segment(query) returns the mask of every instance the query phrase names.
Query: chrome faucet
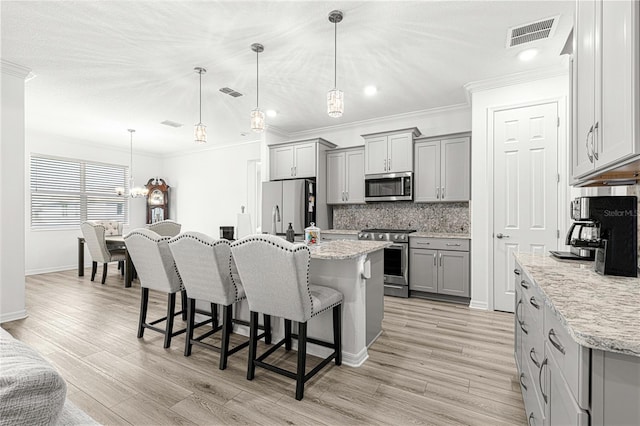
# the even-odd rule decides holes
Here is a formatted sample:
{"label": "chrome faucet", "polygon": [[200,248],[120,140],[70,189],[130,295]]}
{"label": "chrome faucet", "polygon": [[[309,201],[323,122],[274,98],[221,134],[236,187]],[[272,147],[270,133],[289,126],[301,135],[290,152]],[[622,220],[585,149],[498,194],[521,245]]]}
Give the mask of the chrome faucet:
{"label": "chrome faucet", "polygon": [[278,205],[275,205],[272,209],[272,221],[271,232],[272,236],[277,234],[276,229],[276,222],[281,222],[280,211]]}

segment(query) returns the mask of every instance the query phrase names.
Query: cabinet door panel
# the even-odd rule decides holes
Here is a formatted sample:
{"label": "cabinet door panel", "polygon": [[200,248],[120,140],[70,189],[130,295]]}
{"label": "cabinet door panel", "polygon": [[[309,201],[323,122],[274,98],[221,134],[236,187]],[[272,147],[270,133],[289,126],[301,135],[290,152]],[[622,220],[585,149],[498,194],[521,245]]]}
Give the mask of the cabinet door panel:
{"label": "cabinet door panel", "polygon": [[[547,396],[546,411],[546,424],[553,425],[566,425],[587,426],[589,423],[589,417],[588,413],[579,407],[574,398],[562,375],[562,370],[557,364],[553,355],[547,355],[546,375],[546,379],[543,385],[544,394]],[[547,343],[545,347],[546,353],[550,353],[551,349]]]}
{"label": "cabinet door panel", "polygon": [[409,287],[411,291],[437,292],[438,271],[437,264],[437,251],[425,249],[410,249],[409,252],[410,257],[409,262]]}
{"label": "cabinet door panel", "polygon": [[370,174],[385,173],[387,170],[387,136],[371,138],[365,140],[365,173]]}
{"label": "cabinet door panel", "polygon": [[327,154],[327,204],[342,204],[346,201],[344,197],[345,193],[344,183],[345,177],[345,153],[331,153]]}
{"label": "cabinet door panel", "polygon": [[595,2],[591,0],[577,1],[575,30],[576,44],[576,50],[574,54],[574,64],[576,68],[575,79],[575,99],[577,123],[575,127],[576,131],[572,143],[572,174],[574,178],[587,174],[594,169],[594,160],[592,156],[593,132],[593,126],[595,122],[595,93],[596,89],[595,78]]}
{"label": "cabinet door panel", "polygon": [[413,171],[413,142],[412,133],[396,135],[388,136],[388,155],[387,172],[402,172]]}
{"label": "cabinet door panel", "polygon": [[415,148],[415,152],[414,197],[414,202],[430,202],[439,201],[439,197],[440,177],[441,173],[440,168],[441,163],[440,158],[440,141],[424,142],[416,143]]}
{"label": "cabinet door panel", "polygon": [[294,155],[294,150],[293,146],[287,146],[285,147],[281,147],[271,148],[270,153],[270,180],[285,179],[289,179],[293,177]]}
{"label": "cabinet door panel", "polygon": [[349,151],[345,153],[346,172],[345,181],[346,201],[351,204],[356,203],[364,203],[364,195],[365,191],[364,182],[364,150],[360,150],[358,151]]}
{"label": "cabinet door panel", "polygon": [[306,144],[294,145],[294,151],[295,157],[293,167],[294,165],[294,178],[310,178],[316,176],[316,144],[313,143]]}
{"label": "cabinet door panel", "polygon": [[442,140],[441,145],[441,177],[440,181],[441,193],[441,200],[446,201],[465,201],[469,200],[470,190],[470,150],[469,137],[461,138]]}
{"label": "cabinet door panel", "polygon": [[464,297],[470,297],[469,286],[469,253],[465,252],[443,251],[439,251],[438,256],[438,261],[439,265],[438,272],[438,293]]}
{"label": "cabinet door panel", "polygon": [[602,167],[638,152],[638,128],[639,123],[638,96],[638,50],[640,46],[638,27],[638,10],[639,6],[637,1],[601,1],[598,5],[601,16],[599,63],[602,74],[599,80],[602,85],[600,90],[601,102],[596,101],[597,115],[599,119],[596,134],[596,152],[598,157],[595,167]]}

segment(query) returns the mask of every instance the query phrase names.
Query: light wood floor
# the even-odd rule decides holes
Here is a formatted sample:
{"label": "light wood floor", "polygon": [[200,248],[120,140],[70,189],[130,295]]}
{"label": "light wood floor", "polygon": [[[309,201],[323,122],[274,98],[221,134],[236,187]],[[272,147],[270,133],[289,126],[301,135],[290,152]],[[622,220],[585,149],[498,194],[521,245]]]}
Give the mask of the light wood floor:
{"label": "light wood floor", "polygon": [[[102,424],[265,424],[323,424],[342,425],[365,424],[467,424],[472,425],[527,424],[512,354],[513,336],[513,318],[511,314],[477,311],[461,306],[415,299],[385,298],[384,333],[371,348],[369,360],[360,368],[331,365],[306,384],[304,401],[294,400],[294,381],[259,368],[253,381],[246,381],[246,349],[231,357],[226,371],[218,370],[218,354],[195,346],[191,357],[183,357],[184,334],[175,338],[170,349],[162,349],[162,336],[147,329],[144,339],[136,339],[140,290],[137,282],[129,289],[123,288],[121,277],[113,273],[108,276],[106,286],[77,276],[75,270],[27,277],[27,319],[1,324],[13,335],[34,347],[60,371],[68,383],[68,398]],[[163,316],[167,297],[151,294],[149,318]],[[296,352],[287,353],[281,348],[279,363],[293,369]],[[244,336],[234,335],[233,342],[242,341]],[[185,324],[177,317],[175,326],[180,327]]]}

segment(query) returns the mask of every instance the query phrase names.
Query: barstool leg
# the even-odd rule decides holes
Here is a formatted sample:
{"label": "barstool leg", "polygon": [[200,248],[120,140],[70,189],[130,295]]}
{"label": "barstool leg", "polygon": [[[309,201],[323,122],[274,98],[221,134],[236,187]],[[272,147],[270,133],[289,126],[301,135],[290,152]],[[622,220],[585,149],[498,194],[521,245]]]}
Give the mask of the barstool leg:
{"label": "barstool leg", "polygon": [[263,314],[263,318],[265,335],[264,340],[265,338],[265,344],[271,344],[272,342],[271,323],[270,319],[272,319],[270,315]]}
{"label": "barstool leg", "polygon": [[107,273],[107,269],[108,263],[103,263],[103,271],[101,284],[105,284]]}
{"label": "barstool leg", "polygon": [[248,357],[247,380],[253,380],[255,376],[255,367],[254,360],[256,359],[258,326],[258,313],[251,311],[250,313],[249,352]]}
{"label": "barstool leg", "polygon": [[291,335],[292,327],[292,321],[287,319],[286,318],[284,322],[285,326],[285,348],[287,351],[291,350],[292,346],[292,339]]}
{"label": "barstool leg", "polygon": [[335,365],[341,365],[342,361],[341,346],[341,334],[342,324],[341,305],[338,305],[333,308],[333,329],[334,339],[335,361]]}
{"label": "barstool leg", "polygon": [[299,323],[298,340],[298,356],[297,363],[296,386],[296,400],[302,400],[304,392],[304,382],[306,363],[306,355],[307,333],[307,323],[306,322],[302,323]]}
{"label": "barstool leg", "polygon": [[192,343],[194,331],[195,315],[195,304],[196,300],[188,297],[187,306],[187,326],[185,343],[185,347],[184,356],[190,356],[192,349]]}
{"label": "barstool leg", "polygon": [[146,322],[146,318],[148,305],[149,289],[145,287],[141,287],[141,303],[140,308],[139,323],[137,337],[142,339],[144,332],[144,325]]}
{"label": "barstool leg", "polygon": [[222,335],[220,355],[220,362],[219,369],[222,370],[226,369],[227,363],[228,354],[229,346],[229,336],[232,331],[232,305],[224,305],[223,308],[223,316]]}
{"label": "barstool leg", "polygon": [[185,321],[188,319],[187,307],[188,303],[188,299],[186,290],[182,289],[184,290],[181,290],[181,296],[182,316],[182,320]]}
{"label": "barstool leg", "polygon": [[92,264],[92,270],[91,277],[91,281],[94,281],[97,270],[97,262],[93,261]]}
{"label": "barstool leg", "polygon": [[[217,304],[213,303],[211,303],[212,323],[212,328],[214,328],[214,329],[218,327],[218,311]],[[224,313],[223,311],[223,315],[225,315]],[[225,320],[223,317],[223,321]]]}
{"label": "barstool leg", "polygon": [[167,314],[165,334],[164,345],[165,349],[170,347],[175,311],[176,293],[170,293],[168,296]]}

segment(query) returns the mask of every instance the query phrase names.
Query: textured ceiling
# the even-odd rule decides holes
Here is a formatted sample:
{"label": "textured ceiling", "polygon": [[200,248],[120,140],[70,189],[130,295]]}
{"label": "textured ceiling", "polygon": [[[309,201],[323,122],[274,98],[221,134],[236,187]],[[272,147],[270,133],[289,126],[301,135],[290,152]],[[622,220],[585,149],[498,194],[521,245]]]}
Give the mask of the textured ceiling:
{"label": "textured ceiling", "polygon": [[[142,150],[163,153],[194,149],[193,126],[198,120],[198,76],[192,69],[199,65],[209,70],[203,77],[203,121],[208,127],[209,146],[256,139],[249,129],[249,113],[256,101],[255,56],[249,46],[256,41],[266,46],[260,57],[260,108],[277,110],[279,116],[267,119],[267,124],[288,133],[467,102],[463,84],[561,64],[560,52],[572,25],[574,1],[416,1],[337,2],[225,1],[1,1],[2,59],[31,68],[36,77],[26,83],[26,127],[80,140],[123,147],[129,146],[127,128],[136,128],[135,145]],[[505,49],[506,34],[509,27],[560,14],[559,26],[553,38],[536,44],[542,53],[532,62],[522,63],[515,57],[521,49]],[[326,17],[332,9],[341,9],[346,16],[338,26],[338,87],[345,92],[345,114],[334,120],[326,115],[326,92],[333,87],[333,26]],[[225,85],[245,94],[236,99],[217,91]],[[365,96],[362,89],[372,83],[380,90],[374,98]],[[165,119],[186,124],[180,129],[158,124]]]}

